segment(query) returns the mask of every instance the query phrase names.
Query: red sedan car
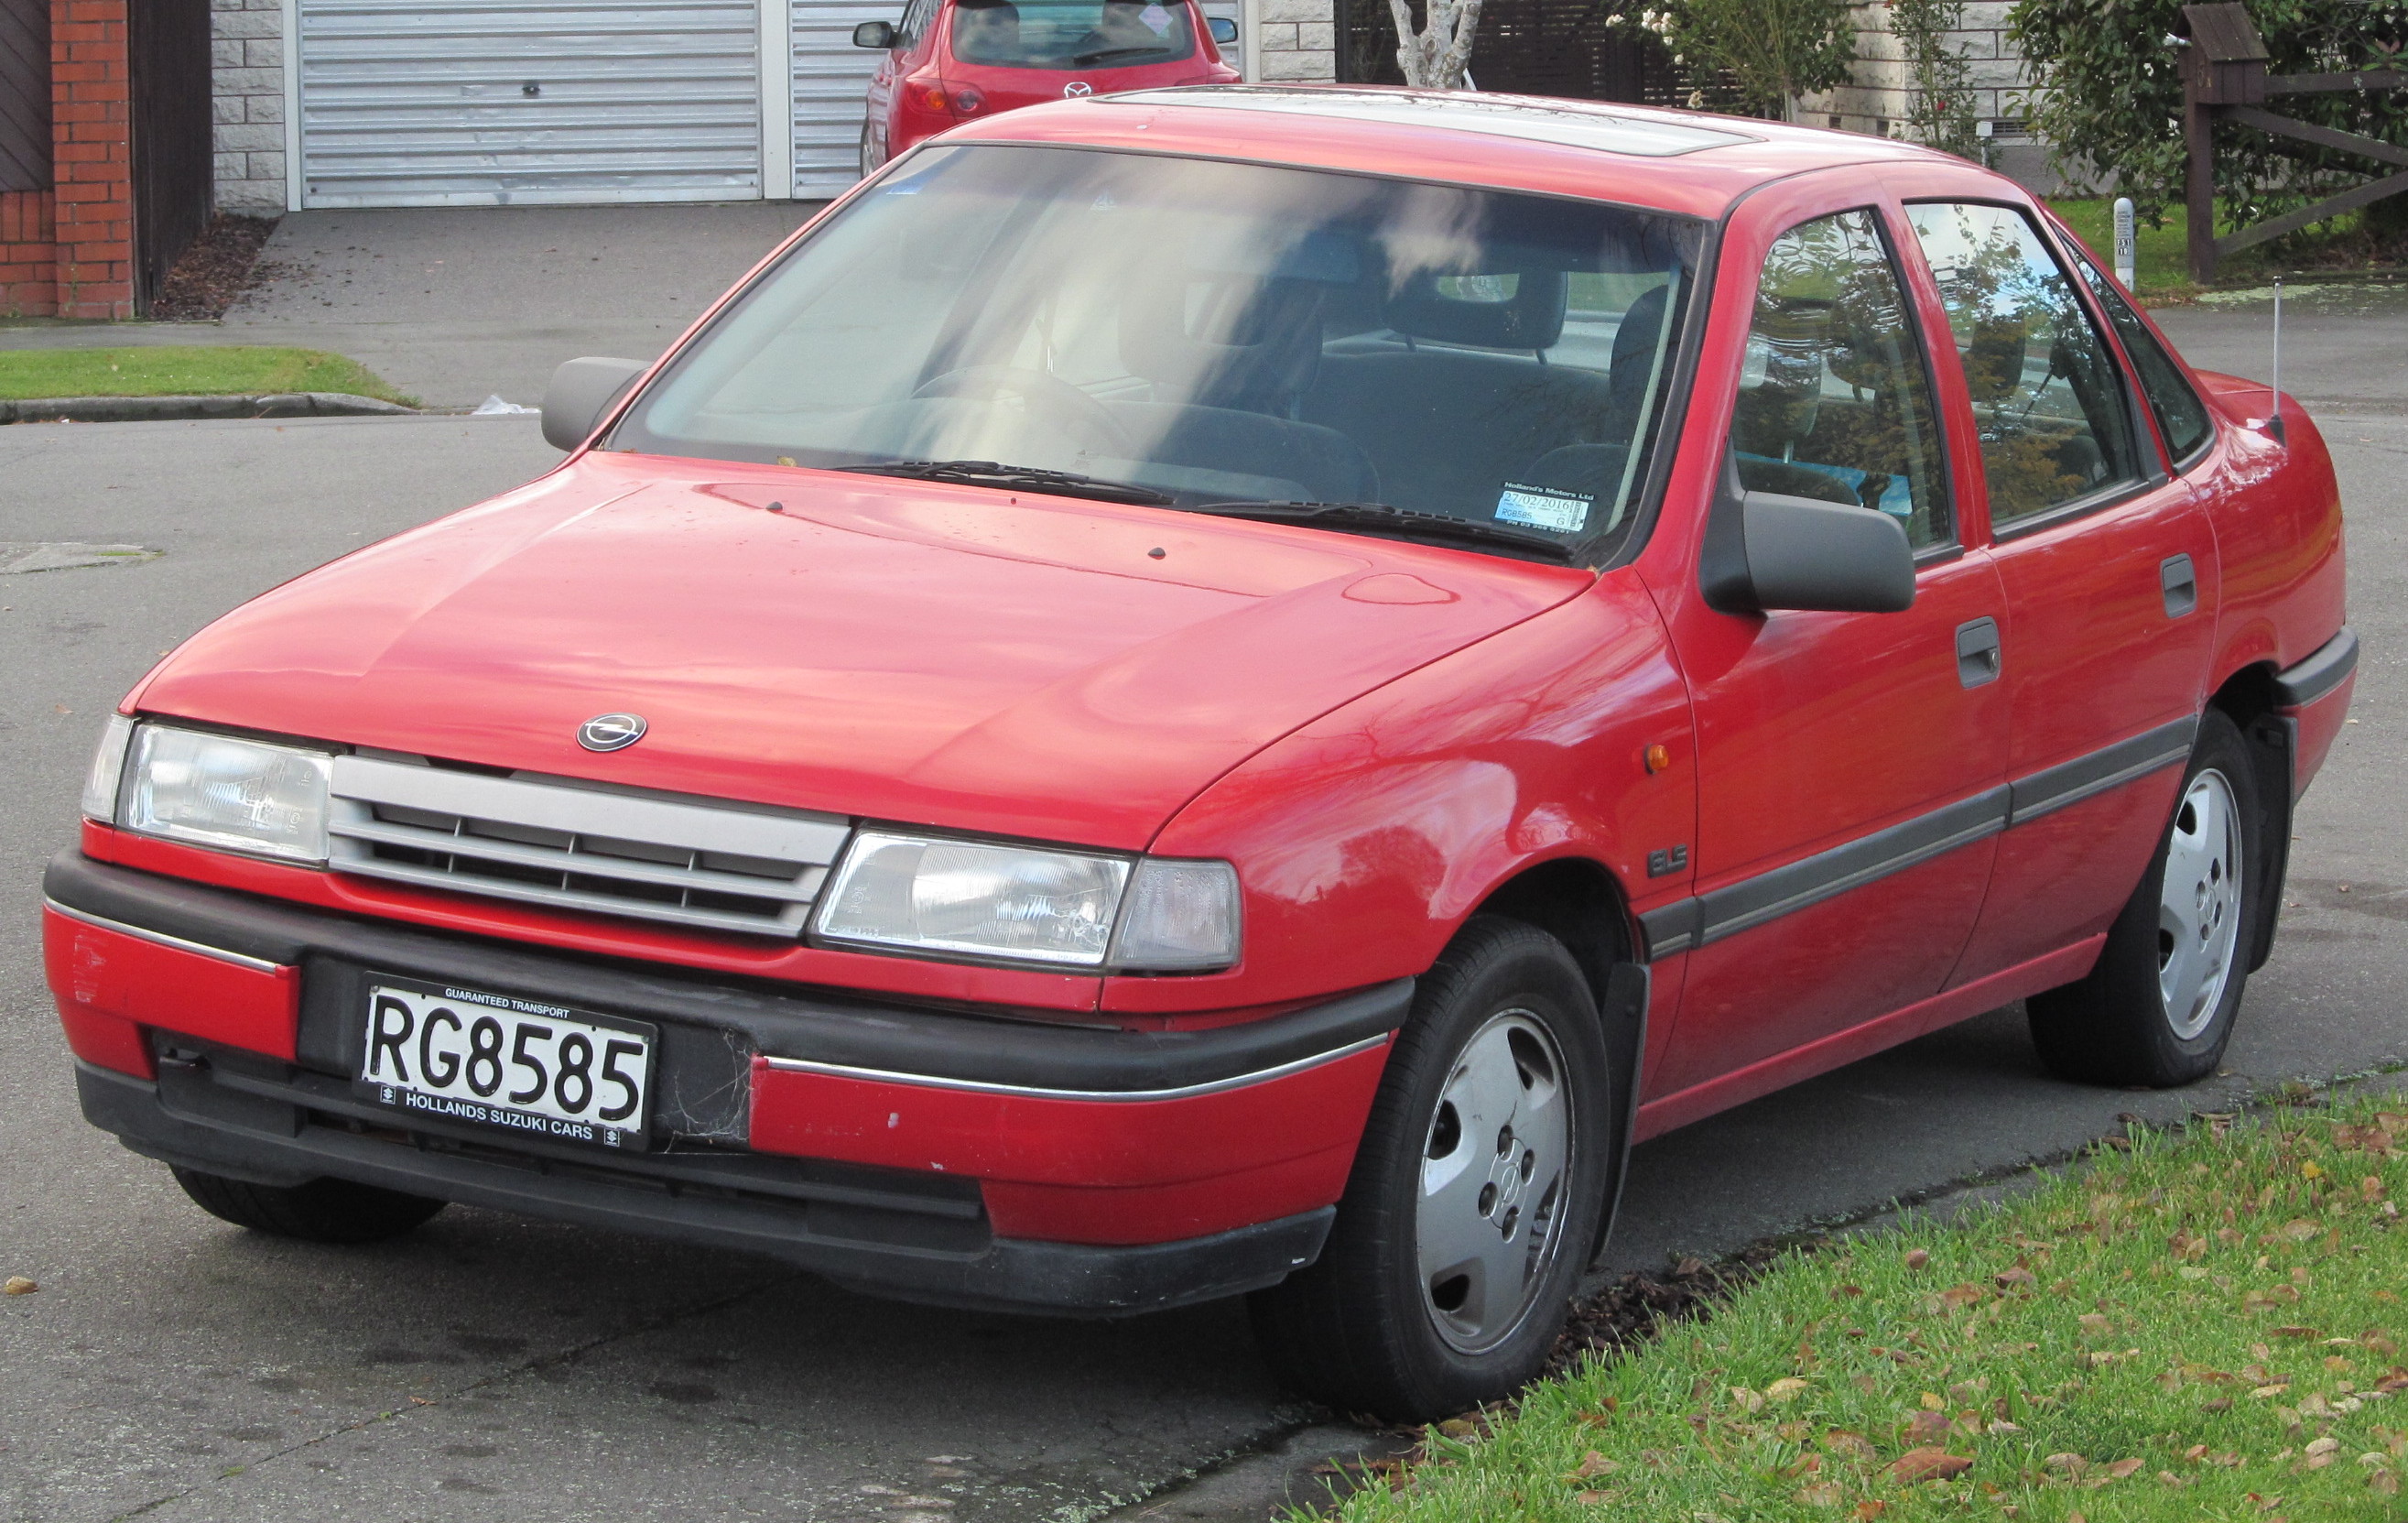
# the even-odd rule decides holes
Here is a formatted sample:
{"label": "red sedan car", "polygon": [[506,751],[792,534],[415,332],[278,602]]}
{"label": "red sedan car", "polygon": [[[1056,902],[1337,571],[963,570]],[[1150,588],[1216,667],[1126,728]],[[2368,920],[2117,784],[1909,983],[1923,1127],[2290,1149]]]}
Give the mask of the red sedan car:
{"label": "red sedan car", "polygon": [[281,585],[185,642],[128,695],[93,766],[80,842],[48,872],[48,962],[86,1113],[230,1222],[311,1239],[377,1238],[458,1200],[774,1254],[863,1290],[957,1304],[1115,1315],[1249,1292],[1269,1359],[1298,1387],[1342,1408],[1426,1417],[1502,1394],[1535,1372],[1607,1228],[1631,1143],[2015,999],[2056,1071],[2112,1085],[2179,1085],[2212,1071],[2275,931],[2290,812],[2341,726],[2353,677],[2335,475],[2310,420],[2255,383],[2189,370],[2082,248],[2012,182],[1916,147],[1763,122],[1504,97],[1329,89],[1155,91],[1033,108],[919,148],[814,220],[656,364],[574,360],[554,380],[544,427],[569,457],[542,480]]}
{"label": "red sedan car", "polygon": [[1195,0],[910,0],[898,22],[868,22],[854,27],[854,45],[886,51],[870,83],[861,140],[861,169],[865,176],[926,137],[964,122],[1035,104],[1147,88],[1238,82],[1241,74],[1223,61],[1218,46],[1238,40],[1234,22],[1204,16]]}

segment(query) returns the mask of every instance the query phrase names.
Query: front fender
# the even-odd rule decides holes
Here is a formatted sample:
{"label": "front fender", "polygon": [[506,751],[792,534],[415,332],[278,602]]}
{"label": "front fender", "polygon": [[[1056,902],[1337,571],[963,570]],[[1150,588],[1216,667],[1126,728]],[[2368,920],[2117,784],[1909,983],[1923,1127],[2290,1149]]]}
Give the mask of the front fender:
{"label": "front fender", "polygon": [[[1245,953],[1237,970],[1202,978],[1108,980],[1106,1011],[1167,1013],[1269,1005],[1419,973],[1428,968],[1458,927],[1498,887],[1532,867],[1563,857],[1596,861],[1622,886],[1635,913],[1687,893],[1687,871],[1649,879],[1647,857],[1694,840],[1697,788],[1687,695],[1650,596],[1633,573],[1618,571],[1571,601],[1398,678],[1287,736],[1226,774],[1172,818],[1150,848],[1156,855],[1218,857],[1236,863],[1244,892]],[[1650,746],[1663,746],[1667,766],[1651,774],[1644,760]]]}

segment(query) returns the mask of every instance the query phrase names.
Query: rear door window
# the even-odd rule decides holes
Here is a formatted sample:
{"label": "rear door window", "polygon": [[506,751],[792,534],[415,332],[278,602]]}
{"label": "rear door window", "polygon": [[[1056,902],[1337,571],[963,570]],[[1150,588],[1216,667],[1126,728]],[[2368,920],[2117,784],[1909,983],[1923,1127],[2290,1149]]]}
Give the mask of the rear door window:
{"label": "rear door window", "polygon": [[2114,329],[2133,366],[2163,434],[2170,453],[2178,467],[2190,462],[2213,438],[2213,425],[2205,407],[2160,340],[2090,260],[2076,252],[2076,265]]}
{"label": "rear door window", "polygon": [[1983,204],[1921,203],[1905,209],[1939,286],[1978,424],[1993,526],[2004,530],[2050,511],[2140,483],[2142,474],[2124,380],[2108,346],[2085,312],[2069,278],[2028,218],[2015,208]]}

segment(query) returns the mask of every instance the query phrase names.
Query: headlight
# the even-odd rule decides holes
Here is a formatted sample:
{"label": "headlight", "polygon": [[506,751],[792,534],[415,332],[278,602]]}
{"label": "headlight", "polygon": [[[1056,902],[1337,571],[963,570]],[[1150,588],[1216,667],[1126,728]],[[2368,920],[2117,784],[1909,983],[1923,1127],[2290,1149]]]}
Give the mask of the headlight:
{"label": "headlight", "polygon": [[114,824],[126,754],[135,726],[132,720],[122,714],[110,714],[88,773],[81,804],[82,814],[105,824]]}
{"label": "headlight", "polygon": [[326,754],[145,723],[135,730],[120,825],[128,829],[223,849],[322,864],[327,856],[328,783],[332,757]]}
{"label": "headlight", "polygon": [[1088,968],[1165,972],[1226,967],[1237,961],[1239,923],[1236,872],[1226,863],[1161,861],[865,831],[857,836],[824,895],[817,931],[825,939],[922,951]]}

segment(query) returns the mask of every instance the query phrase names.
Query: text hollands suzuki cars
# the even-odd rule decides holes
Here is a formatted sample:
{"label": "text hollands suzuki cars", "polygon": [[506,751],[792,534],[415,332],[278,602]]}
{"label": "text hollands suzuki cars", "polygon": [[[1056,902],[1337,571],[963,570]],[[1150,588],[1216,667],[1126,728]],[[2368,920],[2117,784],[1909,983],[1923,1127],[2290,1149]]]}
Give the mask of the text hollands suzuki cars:
{"label": "text hollands suzuki cars", "polygon": [[1784,125],[1491,96],[1236,88],[1038,107],[922,148],[813,221],[658,363],[571,361],[546,397],[545,429],[571,456],[544,479],[280,586],[186,641],[127,697],[93,769],[80,845],[50,868],[45,944],[85,1111],[229,1221],[308,1238],[370,1239],[459,1200],[776,1253],[849,1286],[955,1304],[1123,1313],[1251,1291],[1267,1355],[1297,1387],[1344,1408],[1428,1417],[1502,1393],[1535,1371],[1608,1221],[1629,1143],[2018,998],[2052,1068],[2102,1084],[2178,1085],[2211,1071],[2274,931],[2290,808],[2332,743],[2353,683],[2335,477],[2314,425],[2257,385],[2187,371],[2084,251],[2009,181],[1919,148]]}
{"label": "text hollands suzuki cars", "polygon": [[853,28],[854,45],[885,50],[868,87],[861,142],[861,168],[865,176],[922,140],[963,122],[1039,103],[1140,89],[1237,82],[1241,75],[1223,61],[1218,46],[1238,40],[1234,22],[1204,17],[1196,0],[910,0],[898,22],[867,22]]}

